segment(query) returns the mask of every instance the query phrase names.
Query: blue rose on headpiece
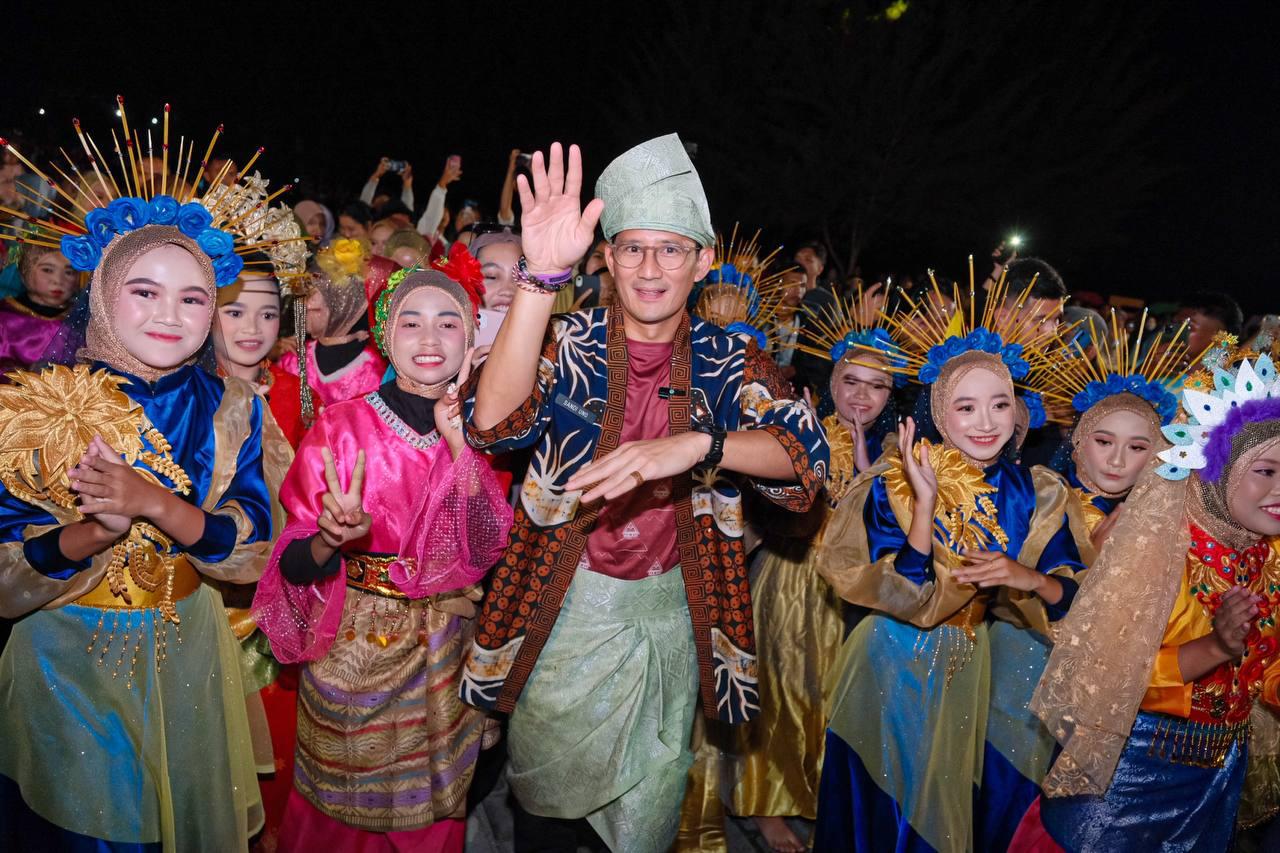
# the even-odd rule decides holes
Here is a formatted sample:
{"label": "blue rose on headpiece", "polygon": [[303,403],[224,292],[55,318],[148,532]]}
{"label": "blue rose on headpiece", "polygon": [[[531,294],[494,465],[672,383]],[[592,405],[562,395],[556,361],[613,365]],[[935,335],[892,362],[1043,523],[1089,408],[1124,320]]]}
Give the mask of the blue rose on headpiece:
{"label": "blue rose on headpiece", "polygon": [[196,241],[203,252],[213,258],[218,258],[230,252],[234,246],[234,239],[226,232],[212,228],[206,228],[196,237]]}
{"label": "blue rose on headpiece", "polygon": [[232,251],[212,259],[212,264],[215,275],[215,283],[218,288],[233,283],[240,274],[244,266],[244,260]]}
{"label": "blue rose on headpiece", "polygon": [[837,363],[841,361],[847,353],[850,345],[844,340],[840,340],[830,349],[830,353],[833,363]]}
{"label": "blue rose on headpiece", "polygon": [[172,225],[177,220],[179,209],[179,204],[173,196],[162,194],[153,197],[149,203],[150,223],[160,225]]}
{"label": "blue rose on headpiece", "polygon": [[1153,402],[1162,426],[1170,424],[1176,416],[1178,411],[1178,398],[1157,382],[1149,382],[1148,387],[1154,399],[1148,398]]}
{"label": "blue rose on headpiece", "polygon": [[1021,357],[1023,349],[1022,344],[1010,344],[1000,349],[1001,358],[1005,365],[1009,368],[1012,378],[1016,380],[1024,378],[1030,371],[1030,363]]}
{"label": "blue rose on headpiece", "polygon": [[121,197],[111,201],[106,210],[111,215],[115,230],[119,233],[125,233],[145,226],[149,220],[149,209],[147,203],[140,198],[130,197]]}
{"label": "blue rose on headpiece", "polygon": [[747,323],[739,321],[729,324],[725,331],[730,334],[745,334],[755,340],[760,349],[765,349],[767,345],[767,337],[763,332]]}
{"label": "blue rose on headpiece", "polygon": [[95,208],[86,215],[84,224],[90,236],[100,248],[105,248],[116,235],[116,228],[113,216],[106,208]]}
{"label": "blue rose on headpiece", "polygon": [[1041,395],[1035,392],[1025,391],[1021,397],[1028,411],[1030,429],[1037,429],[1044,426],[1047,422],[1047,416]]}
{"label": "blue rose on headpiece", "polygon": [[926,363],[919,369],[918,376],[922,383],[931,384],[938,380],[942,366],[952,358],[967,352],[983,352],[999,356],[1008,369],[1013,379],[1023,379],[1030,371],[1030,363],[1022,357],[1023,348],[1021,344],[1004,344],[999,334],[984,328],[976,328],[963,338],[952,336],[942,343],[931,348],[928,353]]}
{"label": "blue rose on headpiece", "polygon": [[941,369],[950,359],[972,349],[980,349],[981,334],[984,330],[979,329],[972,332],[963,339],[955,336],[948,337],[943,343],[933,346],[927,354],[926,361],[918,371],[918,379],[925,384],[932,384],[939,378]]}
{"label": "blue rose on headpiece", "polygon": [[1105,383],[1096,380],[1088,383],[1083,391],[1076,394],[1072,400],[1073,407],[1076,411],[1084,413],[1107,397],[1123,393],[1130,393],[1149,403],[1157,414],[1162,425],[1168,425],[1177,414],[1178,406],[1177,397],[1158,382],[1148,381],[1142,376],[1137,374],[1126,377],[1111,372],[1106,378]]}
{"label": "blue rose on headpiece", "polygon": [[101,258],[101,248],[93,237],[86,235],[75,236],[71,235],[63,235],[60,241],[60,249],[62,253],[76,270],[86,272],[94,270],[97,266]]}
{"label": "blue rose on headpiece", "polygon": [[722,265],[717,269],[712,270],[707,279],[712,283],[725,284],[737,284],[739,280],[739,275],[734,264],[727,263]]}
{"label": "blue rose on headpiece", "polygon": [[190,202],[181,206],[178,210],[175,223],[182,233],[195,240],[212,222],[212,216],[204,206],[196,202]]}

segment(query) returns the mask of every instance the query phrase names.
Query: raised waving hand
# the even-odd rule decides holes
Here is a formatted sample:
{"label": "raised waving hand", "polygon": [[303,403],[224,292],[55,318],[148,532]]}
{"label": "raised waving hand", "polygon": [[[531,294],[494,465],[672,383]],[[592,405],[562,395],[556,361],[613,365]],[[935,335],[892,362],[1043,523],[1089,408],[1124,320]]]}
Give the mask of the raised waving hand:
{"label": "raised waving hand", "polygon": [[580,149],[575,145],[569,146],[567,170],[561,144],[557,142],[552,144],[547,158],[539,151],[533,154],[531,163],[532,187],[525,175],[518,175],[516,180],[521,204],[522,246],[529,270],[534,273],[557,273],[571,268],[589,249],[594,239],[594,231],[604,207],[603,200],[594,199],[583,209],[581,205],[582,169]]}

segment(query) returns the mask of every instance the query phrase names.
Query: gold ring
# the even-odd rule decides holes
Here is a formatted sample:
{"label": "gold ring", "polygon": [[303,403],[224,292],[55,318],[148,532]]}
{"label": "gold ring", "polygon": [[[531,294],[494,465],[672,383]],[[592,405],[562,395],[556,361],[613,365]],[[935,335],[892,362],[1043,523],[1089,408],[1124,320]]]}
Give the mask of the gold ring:
{"label": "gold ring", "polygon": [[638,471],[630,471],[630,476],[634,478],[636,482],[637,487],[644,484],[645,480],[644,476]]}

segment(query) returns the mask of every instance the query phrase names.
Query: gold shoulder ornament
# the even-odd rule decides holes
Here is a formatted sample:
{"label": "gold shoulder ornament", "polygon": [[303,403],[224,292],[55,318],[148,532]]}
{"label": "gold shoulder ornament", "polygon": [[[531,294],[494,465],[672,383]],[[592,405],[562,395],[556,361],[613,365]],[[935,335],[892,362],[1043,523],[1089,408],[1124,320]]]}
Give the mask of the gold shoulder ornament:
{"label": "gold shoulder ornament", "polygon": [[[935,513],[935,523],[946,535],[946,546],[956,553],[965,548],[984,549],[994,542],[1003,547],[1008,544],[1008,537],[998,524],[996,507],[989,496],[998,490],[986,481],[982,473],[967,462],[960,451],[922,439],[912,451],[918,461],[921,445],[929,447],[929,458],[938,482],[938,492]],[[914,506],[914,493],[905,472],[902,455],[900,451],[889,456],[889,467],[883,475],[891,504],[904,508],[904,514],[910,516]]]}
{"label": "gold shoulder ornament", "polygon": [[830,461],[826,486],[829,500],[833,505],[846,495],[856,475],[854,439],[850,431],[841,424],[837,415],[833,414],[823,419],[823,426],[828,439],[830,451]]}
{"label": "gold shoulder ornament", "polygon": [[[149,468],[134,468],[138,473],[160,486],[183,495],[190,493],[191,480],[171,456],[172,446],[147,418],[142,408],[120,389],[127,379],[82,364],[74,367],[55,366],[38,373],[19,370],[7,375],[11,384],[0,385],[0,481],[12,495],[32,505],[47,502],[71,513],[75,521],[83,520],[66,472],[78,463],[95,435],[102,437],[131,467],[140,461]],[[125,578],[126,567],[137,586],[149,592],[166,585],[157,607],[164,619],[175,624],[180,621],[172,600],[173,561],[169,551],[174,543],[167,535],[146,521],[135,521],[126,535],[114,545],[106,573],[111,592],[127,604],[132,604]],[[164,476],[173,484],[167,487],[156,474]]]}
{"label": "gold shoulder ornament", "polygon": [[1100,508],[1095,505],[1092,500],[1095,494],[1083,488],[1074,488],[1074,492],[1080,503],[1088,532],[1092,534],[1098,525],[1106,518],[1107,514]]}

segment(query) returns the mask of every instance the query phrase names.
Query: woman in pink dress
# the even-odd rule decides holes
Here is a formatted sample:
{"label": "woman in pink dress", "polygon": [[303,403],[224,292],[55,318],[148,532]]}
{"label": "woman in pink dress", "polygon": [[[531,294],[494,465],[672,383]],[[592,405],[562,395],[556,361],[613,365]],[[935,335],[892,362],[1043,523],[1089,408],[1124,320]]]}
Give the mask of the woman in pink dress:
{"label": "woman in pink dress", "polygon": [[290,517],[255,597],[254,612],[281,662],[301,662],[295,781],[280,836],[280,850],[462,850],[466,797],[485,727],[483,714],[462,704],[455,684],[472,634],[481,580],[505,545],[512,517],[502,488],[487,462],[463,441],[455,382],[464,381],[475,329],[476,297],[439,270],[403,270],[392,277],[376,304],[374,338],[398,375],[365,397],[328,406],[302,443],[280,495]]}
{"label": "woman in pink dress", "polygon": [[387,362],[370,335],[370,305],[387,283],[389,276],[400,268],[394,261],[371,255],[368,244],[359,240],[337,239],[316,255],[312,269],[310,292],[306,301],[306,322],[299,327],[299,352],[290,352],[281,357],[280,366],[286,371],[299,376],[302,386],[302,409],[304,421],[310,423],[314,415],[337,403],[362,397],[380,387],[387,371]]}

